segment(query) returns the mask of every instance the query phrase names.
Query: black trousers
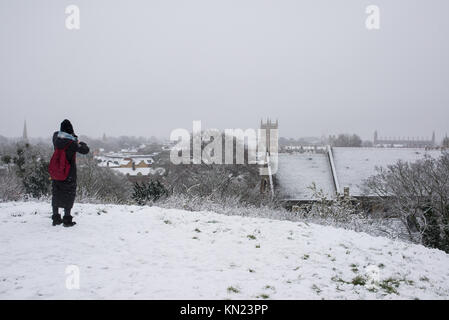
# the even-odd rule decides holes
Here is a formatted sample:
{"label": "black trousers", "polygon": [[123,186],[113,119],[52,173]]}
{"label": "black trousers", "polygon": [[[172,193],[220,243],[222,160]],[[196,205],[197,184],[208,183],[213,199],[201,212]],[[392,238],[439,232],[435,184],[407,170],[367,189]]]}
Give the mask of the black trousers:
{"label": "black trousers", "polygon": [[[71,208],[64,208],[64,217],[71,217]],[[55,217],[59,216],[59,210],[58,210],[59,208],[55,206],[53,206],[53,217]]]}

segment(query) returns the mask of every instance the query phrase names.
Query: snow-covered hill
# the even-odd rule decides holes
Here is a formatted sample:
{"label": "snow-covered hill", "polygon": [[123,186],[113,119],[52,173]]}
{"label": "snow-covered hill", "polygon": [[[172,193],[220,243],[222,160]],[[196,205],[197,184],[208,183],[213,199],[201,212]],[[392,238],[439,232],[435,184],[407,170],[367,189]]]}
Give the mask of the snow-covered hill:
{"label": "snow-covered hill", "polygon": [[[73,228],[52,227],[49,203],[24,202],[18,203],[0,203],[0,299],[72,299],[110,298],[171,299],[426,299],[432,298],[443,299],[449,298],[449,256],[441,251],[340,229],[295,222],[221,215],[208,212],[192,212],[147,207],[76,204],[74,210],[77,225]],[[80,273],[80,289],[66,289],[67,269],[68,265],[77,265]]]}

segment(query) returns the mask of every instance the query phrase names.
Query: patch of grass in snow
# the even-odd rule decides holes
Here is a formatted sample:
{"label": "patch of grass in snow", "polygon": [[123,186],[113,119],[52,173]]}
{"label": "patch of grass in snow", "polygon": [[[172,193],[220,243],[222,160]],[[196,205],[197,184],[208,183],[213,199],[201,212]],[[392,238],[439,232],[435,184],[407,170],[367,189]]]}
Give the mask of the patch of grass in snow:
{"label": "patch of grass in snow", "polygon": [[275,289],[275,287],[273,286],[267,285],[263,288],[266,289],[276,290]]}
{"label": "patch of grass in snow", "polygon": [[399,288],[400,284],[400,280],[399,279],[389,278],[384,280],[379,283],[379,287],[389,294],[393,293],[398,295],[399,294],[397,290],[395,289]]}
{"label": "patch of grass in snow", "polygon": [[250,234],[251,235],[247,235],[247,238],[251,240],[256,240],[256,237],[255,236]]}
{"label": "patch of grass in snow", "polygon": [[[390,278],[383,280],[378,283],[376,282],[377,286],[388,294],[392,294],[393,293],[399,295],[398,289],[402,281],[410,285],[412,285],[415,283],[411,280],[403,279],[395,279],[390,277]],[[351,284],[355,286],[366,286],[366,278],[360,275],[355,276],[350,282],[348,282],[337,276],[332,276],[331,280],[338,283],[347,284]],[[371,292],[378,292],[378,288],[374,287],[370,287],[366,289]],[[344,291],[340,289],[338,284],[336,288],[339,291]]]}
{"label": "patch of grass in snow", "polygon": [[194,231],[198,233],[200,233],[202,231],[197,228],[196,227]]}
{"label": "patch of grass in snow", "polygon": [[313,284],[312,289],[313,290],[319,295],[322,291],[316,284]]}
{"label": "patch of grass in snow", "polygon": [[421,276],[419,280],[422,281],[428,282],[429,280],[429,278],[425,276],[422,276],[422,278]]}
{"label": "patch of grass in snow", "polygon": [[303,259],[305,260],[309,259],[310,255],[306,254],[304,254]]}
{"label": "patch of grass in snow", "polygon": [[239,289],[232,286],[229,286],[227,289],[228,293],[239,293],[240,291]]}
{"label": "patch of grass in snow", "polygon": [[164,223],[167,224],[171,224],[173,223],[169,220],[164,220]]}
{"label": "patch of grass in snow", "polygon": [[379,266],[378,267],[382,269],[383,268],[386,266],[382,263],[381,263],[377,265]]}
{"label": "patch of grass in snow", "polygon": [[208,223],[219,223],[219,221],[213,220],[209,221],[206,222]]}
{"label": "patch of grass in snow", "polygon": [[199,240],[199,238],[195,236],[191,238],[194,239]]}
{"label": "patch of grass in snow", "polygon": [[254,247],[256,248],[260,248],[260,244],[258,244]]}
{"label": "patch of grass in snow", "polygon": [[350,267],[351,265],[351,270],[355,273],[356,273],[360,270],[358,270],[358,266],[355,264],[351,264]]}
{"label": "patch of grass in snow", "polygon": [[349,283],[345,281],[341,278],[336,276],[333,276],[331,279],[332,281],[342,283],[347,284]]}
{"label": "patch of grass in snow", "polygon": [[251,273],[255,273],[255,270],[251,269],[247,270]]}
{"label": "patch of grass in snow", "polygon": [[269,297],[270,296],[266,294],[262,294],[258,296],[255,297],[257,298],[268,299]]}
{"label": "patch of grass in snow", "polygon": [[352,279],[351,283],[354,285],[359,285],[364,286],[366,283],[366,279],[363,277],[359,275],[357,276],[356,277]]}

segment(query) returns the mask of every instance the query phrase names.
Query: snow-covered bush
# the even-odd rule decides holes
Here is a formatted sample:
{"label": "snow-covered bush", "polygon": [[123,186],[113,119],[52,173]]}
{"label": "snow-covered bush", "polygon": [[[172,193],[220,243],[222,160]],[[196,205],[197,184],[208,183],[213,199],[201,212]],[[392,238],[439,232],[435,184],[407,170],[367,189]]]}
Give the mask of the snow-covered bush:
{"label": "snow-covered bush", "polygon": [[0,174],[0,201],[16,201],[22,199],[24,195],[24,188],[22,182],[13,171],[9,168],[2,174]]}
{"label": "snow-covered bush", "polygon": [[421,243],[427,246],[441,249],[449,253],[449,153],[445,151],[439,159],[428,157],[413,163],[400,161],[385,168],[378,168],[378,173],[366,181],[367,192],[373,193],[379,197],[391,210],[397,214],[408,230],[410,239]]}
{"label": "snow-covered bush", "polygon": [[158,201],[159,199],[168,195],[167,189],[163,186],[159,180],[151,181],[147,183],[143,182],[142,184],[137,182],[134,184],[133,193],[131,196],[132,200],[136,202],[139,205],[143,205],[154,202]]}
{"label": "snow-covered bush", "polygon": [[353,230],[359,232],[364,232],[376,236],[383,236],[394,239],[408,240],[406,230],[398,219],[387,217],[381,214],[377,215],[370,214],[363,210],[362,206],[359,200],[348,196],[337,195],[337,197],[331,199],[323,190],[317,188],[313,183],[309,188],[312,192],[315,201],[300,206],[298,211],[288,218],[290,220],[299,220],[324,225]]}
{"label": "snow-covered bush", "polygon": [[323,219],[327,219],[338,222],[342,222],[349,221],[354,213],[362,214],[364,213],[359,209],[360,205],[358,201],[352,197],[337,195],[337,197],[330,199],[326,193],[321,189],[317,189],[316,185],[314,182],[309,188],[312,192],[312,198],[316,200],[310,204],[301,206],[305,217],[311,218],[315,217]]}
{"label": "snow-covered bush", "polygon": [[21,145],[17,145],[16,154],[11,158],[14,164],[11,168],[22,182],[25,195],[35,198],[40,198],[49,194],[51,181],[48,172],[48,149],[37,146],[32,146],[28,144]]}
{"label": "snow-covered bush", "polygon": [[0,178],[0,198],[4,200],[17,200],[27,198],[40,198],[48,196],[50,189],[50,182],[47,170],[48,166],[48,155],[50,151],[50,147],[40,144],[31,146],[29,143],[22,143],[12,144],[1,145],[1,162],[5,168]]}

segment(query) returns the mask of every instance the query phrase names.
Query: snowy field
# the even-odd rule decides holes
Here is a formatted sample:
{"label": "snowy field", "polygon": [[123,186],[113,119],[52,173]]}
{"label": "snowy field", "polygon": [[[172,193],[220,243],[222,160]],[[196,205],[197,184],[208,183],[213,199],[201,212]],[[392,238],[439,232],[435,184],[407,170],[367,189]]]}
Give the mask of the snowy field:
{"label": "snowy field", "polygon": [[376,167],[380,167],[387,168],[387,166],[395,164],[399,160],[410,162],[414,162],[420,159],[424,159],[425,155],[435,158],[439,158],[442,153],[438,150],[427,150],[420,148],[365,148],[335,147],[333,151],[338,179],[340,184],[340,188],[349,187],[351,195],[364,195],[362,184],[364,180],[377,173]]}
{"label": "snowy field", "polygon": [[[447,299],[449,295],[449,256],[441,251],[346,230],[294,222],[220,215],[208,212],[192,212],[147,207],[76,204],[73,211],[78,224],[73,228],[51,227],[49,203],[24,202],[18,203],[0,203],[0,299],[7,299],[204,299]],[[66,288],[66,268],[69,264],[78,266],[80,273],[80,288],[70,290]]]}
{"label": "snowy field", "polygon": [[294,154],[279,154],[279,167],[276,176],[279,182],[279,186],[286,199],[296,200],[309,199],[313,199],[313,191],[308,188],[315,182],[318,190],[322,189],[324,193],[330,197],[336,192],[332,178],[332,174],[327,154],[313,153],[296,153]]}

